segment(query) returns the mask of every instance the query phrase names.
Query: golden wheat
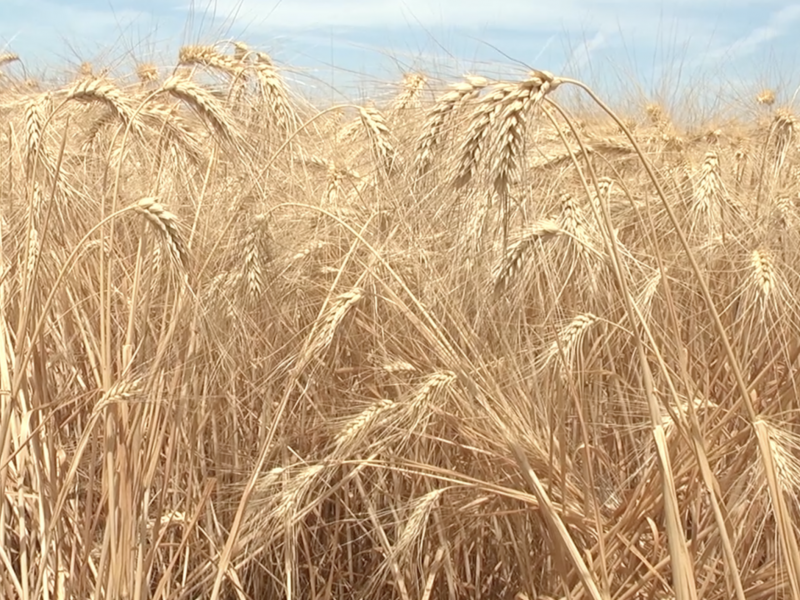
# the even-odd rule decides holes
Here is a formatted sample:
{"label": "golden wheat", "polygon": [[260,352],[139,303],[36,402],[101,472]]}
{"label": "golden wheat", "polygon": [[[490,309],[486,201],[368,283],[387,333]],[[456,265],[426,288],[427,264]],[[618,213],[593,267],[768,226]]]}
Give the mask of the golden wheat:
{"label": "golden wheat", "polygon": [[387,170],[391,171],[394,165],[396,156],[394,145],[391,140],[391,134],[385,118],[382,113],[373,106],[368,106],[359,107],[359,112],[362,124],[366,130],[369,137],[378,156],[385,166]]}
{"label": "golden wheat", "polygon": [[3,53],[0,53],[0,68],[10,63],[20,60],[19,56],[14,53],[7,52]]}
{"label": "golden wheat", "polygon": [[195,110],[206,122],[212,126],[216,133],[226,140],[233,140],[236,136],[234,128],[228,117],[211,94],[200,86],[180,75],[173,75],[161,84],[160,91],[167,93],[185,102]]}
{"label": "golden wheat", "polygon": [[464,104],[479,94],[481,90],[488,85],[488,80],[479,77],[471,76],[466,78],[464,82],[453,84],[449,90],[439,98],[428,114],[419,140],[416,160],[419,170],[423,171],[428,168],[433,158],[433,154],[437,146],[441,144],[444,134],[444,127],[453,114]]}
{"label": "golden wheat", "polygon": [[138,122],[135,118],[135,113],[128,100],[114,83],[100,78],[87,77],[79,80],[67,91],[67,99],[85,102],[99,102],[111,109],[118,118],[126,125],[131,124],[134,130],[138,130]]}
{"label": "golden wheat", "polygon": [[158,233],[160,239],[170,249],[170,255],[181,269],[188,269],[188,254],[177,226],[177,217],[164,208],[164,206],[151,197],[146,197],[136,202],[136,210],[139,214],[143,215]]}
{"label": "golden wheat", "polygon": [[529,256],[537,242],[544,242],[563,233],[562,228],[552,221],[539,221],[516,234],[516,239],[508,247],[502,259],[493,272],[494,287],[495,291],[501,291],[507,289],[521,275]]}
{"label": "golden wheat", "polygon": [[400,111],[413,108],[419,108],[421,104],[419,98],[421,92],[428,79],[423,75],[418,73],[406,73],[403,78],[403,85],[401,93],[394,99],[393,108],[396,111]]}
{"label": "golden wheat", "polygon": [[[678,105],[645,108],[650,120],[584,109],[584,84],[537,71],[515,82],[468,77],[429,99],[426,74],[404,75],[403,90],[374,104],[320,108],[294,94],[284,70],[253,45],[229,42],[181,48],[178,68],[139,62],[131,79],[113,79],[101,64],[34,85],[15,80],[13,64],[3,81],[0,181],[0,448],[0,597],[76,599],[93,597],[168,598],[537,598],[792,598],[800,596],[797,542],[797,333],[800,329],[797,211],[800,172],[795,116],[763,99],[751,122],[714,118],[686,130]],[[581,96],[563,107],[557,86],[569,86]]]}

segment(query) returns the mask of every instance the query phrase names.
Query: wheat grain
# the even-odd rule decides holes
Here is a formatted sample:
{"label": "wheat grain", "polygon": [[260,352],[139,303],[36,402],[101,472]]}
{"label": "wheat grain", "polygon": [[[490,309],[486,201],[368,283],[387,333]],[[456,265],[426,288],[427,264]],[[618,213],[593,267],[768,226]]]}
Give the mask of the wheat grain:
{"label": "wheat grain", "polygon": [[491,161],[490,170],[493,176],[493,187],[499,196],[504,197],[508,192],[511,180],[516,175],[520,165],[520,159],[528,114],[532,108],[540,101],[551,88],[549,81],[538,73],[518,84],[513,92],[499,102],[503,103],[494,114],[497,120],[494,145],[491,151]]}
{"label": "wheat grain", "polygon": [[504,84],[498,86],[480,100],[474,112],[471,116],[468,127],[458,153],[457,169],[454,181],[455,187],[462,187],[469,183],[477,171],[478,163],[481,158],[488,138],[491,132],[490,127],[504,105],[504,101],[514,94],[516,87],[512,84]]}
{"label": "wheat grain", "polygon": [[93,409],[93,414],[98,414],[105,408],[115,403],[127,401],[137,396],[141,391],[143,380],[139,378],[127,379],[121,379],[114,383],[95,405]]}
{"label": "wheat grain", "polygon": [[267,265],[272,259],[269,246],[270,237],[265,215],[256,215],[248,225],[246,234],[242,239],[242,278],[246,286],[246,295],[252,303],[256,303],[263,295],[266,289],[266,273]]}
{"label": "wheat grain", "polygon": [[419,544],[425,535],[427,522],[431,513],[435,509],[445,490],[435,489],[414,500],[411,506],[410,515],[404,527],[393,548],[392,559],[400,563],[408,561],[415,544]]}
{"label": "wheat grain", "polygon": [[28,172],[30,178],[33,167],[33,162],[37,156],[41,156],[48,164],[47,156],[42,143],[42,138],[43,126],[51,110],[51,97],[49,93],[45,93],[39,95],[28,103],[25,110],[25,139],[26,161]]}
{"label": "wheat grain", "polygon": [[573,243],[579,257],[584,259],[586,258],[588,249],[592,248],[592,244],[586,220],[580,207],[571,193],[567,192],[562,194],[560,199],[561,211],[559,216],[558,225],[568,237],[571,243]]}
{"label": "wheat grain", "polygon": [[383,370],[389,373],[393,373],[414,372],[417,370],[412,364],[406,361],[399,360],[387,363],[382,366]]}
{"label": "wheat grain", "polygon": [[[471,181],[477,171],[478,164],[483,158],[487,143],[493,133],[496,134],[490,158],[493,176],[493,186],[503,195],[507,189],[509,180],[518,166],[518,160],[525,128],[526,112],[560,84],[550,73],[534,71],[529,78],[516,84],[501,84],[481,99],[475,112],[472,117],[463,142],[460,148],[456,173],[454,181],[456,187],[462,187]],[[492,133],[492,127],[497,123],[498,131]]]}
{"label": "wheat grain", "polygon": [[735,169],[735,174],[734,176],[737,183],[741,185],[744,180],[744,176],[749,156],[747,151],[744,148],[738,147],[734,153]]}
{"label": "wheat grain", "polygon": [[660,270],[655,270],[653,274],[646,280],[640,292],[634,300],[637,308],[641,314],[647,317],[651,316],[652,302],[662,278],[662,274]]}
{"label": "wheat grain", "polygon": [[244,78],[245,68],[244,64],[232,57],[222,54],[215,48],[211,46],[188,45],[180,48],[179,53],[179,64],[184,65],[199,65],[205,67],[214,69],[231,76],[236,80]]}
{"label": "wheat grain", "polygon": [[797,120],[790,110],[786,109],[776,110],[770,129],[768,136],[772,143],[770,150],[771,156],[773,163],[773,179],[778,177],[786,161],[787,155],[793,141],[797,124]]}
{"label": "wheat grain", "polygon": [[651,123],[659,133],[665,133],[670,129],[671,121],[665,109],[661,105],[654,103],[650,103],[645,106],[645,111]]}
{"label": "wheat grain", "polygon": [[242,62],[246,61],[248,57],[251,53],[249,46],[245,43],[240,41],[233,41],[234,51],[234,59]]}
{"label": "wheat grain", "polygon": [[790,198],[784,196],[780,196],[775,203],[775,220],[780,227],[786,229],[793,228],[795,224],[794,206]]}
{"label": "wheat grain", "polygon": [[722,182],[718,154],[714,152],[707,152],[704,158],[694,192],[691,208],[691,212],[693,216],[692,229],[694,230],[701,219],[707,224],[709,238],[717,238],[721,224],[720,218],[724,200],[724,188]]}

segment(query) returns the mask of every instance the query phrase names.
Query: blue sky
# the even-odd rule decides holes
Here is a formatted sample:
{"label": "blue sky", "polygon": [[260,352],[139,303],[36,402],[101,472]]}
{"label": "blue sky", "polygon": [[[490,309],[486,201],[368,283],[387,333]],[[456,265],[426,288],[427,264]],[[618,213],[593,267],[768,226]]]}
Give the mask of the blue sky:
{"label": "blue sky", "polygon": [[136,61],[173,62],[179,46],[186,43],[210,43],[223,39],[241,39],[266,51],[291,71],[286,75],[306,91],[328,95],[357,95],[364,86],[374,93],[400,78],[402,71],[419,69],[448,78],[469,72],[492,76],[520,76],[532,67],[581,78],[604,89],[632,92],[638,87],[647,95],[669,95],[671,91],[712,87],[745,94],[767,85],[792,96],[800,69],[795,31],[800,30],[800,3],[783,0],[459,0],[141,0],[0,0],[0,51],[14,51],[22,56],[26,68],[38,75],[56,75],[87,60],[96,64],[122,67]]}

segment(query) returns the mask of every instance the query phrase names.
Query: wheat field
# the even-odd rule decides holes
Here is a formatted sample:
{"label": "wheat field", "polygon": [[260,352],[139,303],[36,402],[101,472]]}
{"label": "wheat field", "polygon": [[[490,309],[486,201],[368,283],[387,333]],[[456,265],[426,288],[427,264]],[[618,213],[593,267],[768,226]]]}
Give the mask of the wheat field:
{"label": "wheat field", "polygon": [[[389,101],[319,107],[297,95],[269,55],[240,44],[182,47],[175,68],[142,63],[128,79],[94,72],[88,63],[69,84],[57,86],[15,77],[16,54],[0,56],[0,490],[0,596],[10,599],[239,600],[676,599],[800,599],[800,416],[797,396],[800,312],[800,151],[796,117],[767,90],[751,100],[753,119],[695,131],[679,126],[664,106],[650,103],[631,115],[617,115],[583,83],[538,70],[508,82],[471,74],[450,82],[408,72]],[[564,92],[579,94],[593,110],[579,115],[558,99]]]}

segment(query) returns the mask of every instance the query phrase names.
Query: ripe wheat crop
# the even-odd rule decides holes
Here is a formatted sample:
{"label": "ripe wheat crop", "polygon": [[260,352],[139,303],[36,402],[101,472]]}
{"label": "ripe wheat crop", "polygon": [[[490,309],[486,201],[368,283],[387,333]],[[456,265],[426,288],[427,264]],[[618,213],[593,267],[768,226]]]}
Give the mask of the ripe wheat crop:
{"label": "ripe wheat crop", "polygon": [[[112,79],[87,65],[65,86],[15,79],[20,56],[0,54],[0,470],[0,597],[28,599],[457,599],[800,599],[800,407],[798,400],[800,337],[800,179],[795,115],[767,89],[751,100],[758,120],[699,130],[685,129],[658,103],[618,116],[581,83],[538,70],[509,82],[471,74],[451,83],[423,73],[406,73],[395,97],[357,106],[317,107],[298,93],[267,54],[238,44],[182,47],[174,70],[142,62],[128,78]],[[575,120],[560,102],[568,87],[600,109]]]}

